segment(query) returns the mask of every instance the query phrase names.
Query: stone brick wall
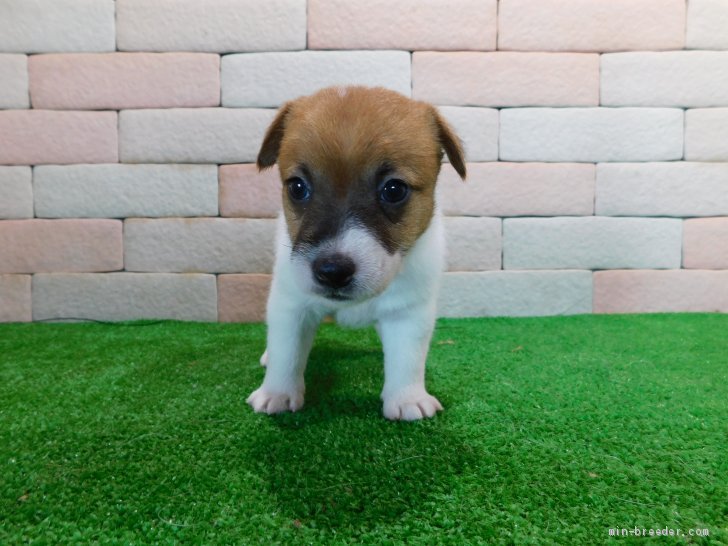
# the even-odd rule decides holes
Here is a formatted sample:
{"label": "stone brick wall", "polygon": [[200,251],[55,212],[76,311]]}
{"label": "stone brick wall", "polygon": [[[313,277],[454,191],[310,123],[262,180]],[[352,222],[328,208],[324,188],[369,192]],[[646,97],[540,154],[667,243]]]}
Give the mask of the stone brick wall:
{"label": "stone brick wall", "polygon": [[447,219],[450,254],[440,308],[444,316],[515,315],[658,311],[728,311],[728,2],[724,0],[131,0],[1,0],[0,5],[0,321],[24,321],[73,317],[106,320],[149,318],[237,321],[262,320],[272,260],[272,243],[280,189],[275,172],[258,174],[252,164],[264,130],[281,102],[332,84],[382,85],[437,105],[465,140],[470,178],[464,185],[445,164],[438,197]]}

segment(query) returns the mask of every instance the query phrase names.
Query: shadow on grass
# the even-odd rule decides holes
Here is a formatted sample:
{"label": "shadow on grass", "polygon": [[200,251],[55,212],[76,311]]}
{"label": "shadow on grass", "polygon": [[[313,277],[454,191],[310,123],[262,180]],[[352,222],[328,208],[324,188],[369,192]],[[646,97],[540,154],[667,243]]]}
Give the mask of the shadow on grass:
{"label": "shadow on grass", "polygon": [[307,400],[302,412],[274,417],[276,425],[252,447],[251,459],[257,461],[270,495],[283,513],[297,524],[332,529],[358,529],[360,533],[373,526],[392,524],[410,510],[434,510],[451,494],[459,476],[477,465],[478,455],[447,428],[443,417],[416,423],[389,422],[382,417],[379,395],[383,378],[380,350],[335,346],[322,343],[312,353],[307,372]]}

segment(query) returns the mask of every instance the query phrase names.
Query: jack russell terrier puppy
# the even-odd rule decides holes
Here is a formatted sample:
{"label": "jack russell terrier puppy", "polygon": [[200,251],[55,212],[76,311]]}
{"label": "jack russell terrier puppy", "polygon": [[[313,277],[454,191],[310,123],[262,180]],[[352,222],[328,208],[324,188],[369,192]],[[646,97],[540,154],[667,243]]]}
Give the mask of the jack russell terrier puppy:
{"label": "jack russell terrier puppy", "polygon": [[425,389],[425,363],[436,318],[436,302],[445,256],[442,220],[435,203],[435,187],[444,151],[463,180],[466,172],[461,142],[433,106],[382,88],[340,87],[328,88],[283,105],[265,135],[256,163],[261,171],[277,163],[283,183],[283,214],[279,219],[275,266],[267,308],[267,348],[260,361],[267,367],[263,384],[246,400],[256,412],[272,414],[299,410],[304,404],[304,371],[317,327],[326,315],[333,315],[340,324],[357,327],[374,324],[383,344],[385,377],[382,394],[384,416],[389,419],[415,420],[435,415],[443,405]]}

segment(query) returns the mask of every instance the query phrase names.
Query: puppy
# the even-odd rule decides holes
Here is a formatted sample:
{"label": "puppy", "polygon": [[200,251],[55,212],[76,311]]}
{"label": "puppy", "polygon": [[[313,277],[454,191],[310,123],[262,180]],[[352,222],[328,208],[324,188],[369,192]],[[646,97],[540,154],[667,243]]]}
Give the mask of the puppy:
{"label": "puppy", "polygon": [[445,257],[442,221],[435,203],[435,187],[444,151],[462,179],[466,174],[461,142],[433,106],[382,88],[348,87],[326,89],[288,103],[280,109],[265,136],[256,162],[261,171],[277,163],[283,183],[283,214],[279,219],[275,266],[267,308],[267,349],[260,362],[267,367],[263,384],[246,400],[255,411],[271,414],[301,409],[304,402],[304,371],[317,326],[326,315],[333,315],[340,324],[357,327],[374,324],[383,344],[385,379],[382,395],[384,417],[394,420],[415,420],[435,415],[443,405],[425,389],[425,363],[436,316],[436,300]]}

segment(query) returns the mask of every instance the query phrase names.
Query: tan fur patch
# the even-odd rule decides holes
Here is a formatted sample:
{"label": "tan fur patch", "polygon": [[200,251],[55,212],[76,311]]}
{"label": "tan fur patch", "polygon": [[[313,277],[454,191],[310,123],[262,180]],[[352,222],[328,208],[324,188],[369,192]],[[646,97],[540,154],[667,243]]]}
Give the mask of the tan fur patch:
{"label": "tan fur patch", "polygon": [[[284,105],[266,135],[258,160],[259,167],[266,168],[277,160],[283,181],[295,176],[302,176],[303,168],[310,174],[313,191],[312,201],[303,208],[288,199],[284,183],[283,204],[291,238],[294,242],[311,229],[305,225],[305,217],[310,213],[320,218],[336,209],[342,214],[358,211],[382,240],[395,250],[409,249],[428,226],[434,210],[434,191],[444,149],[456,169],[464,179],[465,169],[461,145],[456,136],[431,105],[410,99],[392,91],[380,88],[348,87],[344,93],[341,88],[328,88]],[[404,180],[412,190],[400,214],[386,216],[377,202],[377,174],[384,166],[389,167],[392,177]]]}

